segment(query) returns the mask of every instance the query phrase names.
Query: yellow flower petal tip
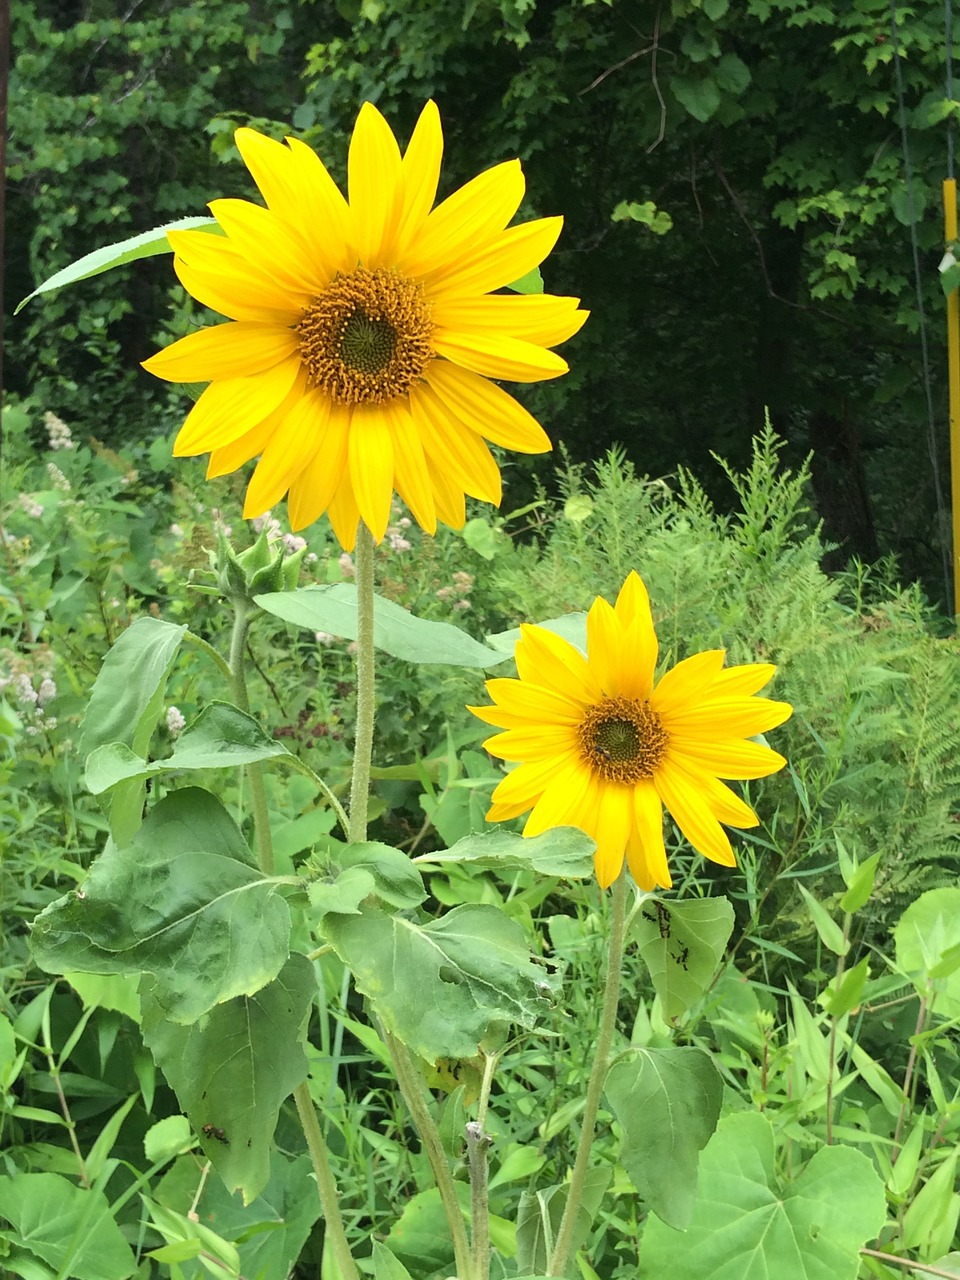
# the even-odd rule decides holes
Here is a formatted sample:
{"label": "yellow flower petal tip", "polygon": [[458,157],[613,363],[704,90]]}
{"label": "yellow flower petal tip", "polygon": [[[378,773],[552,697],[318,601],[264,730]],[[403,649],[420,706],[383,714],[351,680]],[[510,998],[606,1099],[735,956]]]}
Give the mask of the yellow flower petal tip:
{"label": "yellow flower petal tip", "polygon": [[664,807],[692,847],[721,866],[737,865],[726,827],[749,828],[760,823],[755,811],[721,779],[752,779],[774,773],[787,763],[782,755],[750,739],[789,718],[791,706],[754,695],[771,677],[775,668],[763,663],[724,667],[724,651],[714,650],[685,659],[654,682],[657,643],[647,591],[638,573],[630,572],[613,607],[599,597],[588,613],[586,656],[555,634],[532,624],[522,624],[516,654],[519,679],[497,678],[486,682],[492,705],[469,709],[481,719],[504,730],[486,743],[493,755],[518,764],[495,788],[488,819],[502,822],[529,812],[524,834],[533,835],[555,826],[576,825],[596,840],[595,872],[602,889],[614,883],[626,858],[630,872],[643,891],[672,887],[663,834]]}
{"label": "yellow flower petal tip", "polygon": [[177,454],[215,453],[210,470],[219,476],[258,456],[253,506],[287,495],[299,528],[328,513],[341,545],[354,542],[353,517],[376,533],[386,528],[395,492],[429,533],[439,521],[462,527],[465,493],[499,503],[501,476],[487,444],[534,453],[551,448],[543,428],[498,382],[537,382],[565,374],[568,364],[551,349],[574,335],[586,317],[575,298],[495,293],[534,268],[552,248],[561,220],[552,218],[510,227],[525,191],[519,161],[498,164],[435,206],[443,144],[439,111],[427,102],[404,154],[377,107],[363,103],[350,141],[346,198],[311,148],[293,138],[280,143],[246,126],[236,131],[237,146],[267,206],[235,199],[210,202],[223,235],[183,232],[171,236],[178,278],[196,299],[227,317],[227,323],[189,335],[142,363],[148,372],[167,381],[210,384],[190,413]]}

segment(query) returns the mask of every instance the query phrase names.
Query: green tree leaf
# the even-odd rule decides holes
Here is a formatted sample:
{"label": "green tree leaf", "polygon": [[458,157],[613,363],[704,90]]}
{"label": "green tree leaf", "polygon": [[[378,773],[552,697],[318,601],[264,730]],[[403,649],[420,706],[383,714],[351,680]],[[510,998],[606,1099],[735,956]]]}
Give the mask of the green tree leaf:
{"label": "green tree leaf", "polygon": [[[124,743],[137,758],[146,759],[149,743],[162,709],[165,686],[187,626],[171,624],[148,616],[136,620],[119,638],[107,654],[93,687],[84,717],[79,751],[83,756],[108,743]],[[134,779],[117,787],[104,803],[114,841],[122,845],[130,839],[140,824],[145,792],[143,780]]]}
{"label": "green tree leaf", "polygon": [[685,1230],[690,1223],[696,1197],[698,1157],[717,1127],[723,1092],[722,1079],[709,1055],[694,1046],[663,1049],[636,1049],[612,1063],[603,1090],[624,1132],[620,1160],[641,1196],[662,1221],[679,1230]]}
{"label": "green tree leaf", "polygon": [[262,877],[239,830],[219,801],[205,791],[191,787],[171,793],[156,805],[131,843],[121,848],[111,845],[94,863],[84,886],[52,903],[34,922],[31,944],[38,963],[50,972],[151,973],[156,977],[155,995],[172,1021],[190,1024],[222,1000],[254,993],[277,976],[289,953],[290,913],[275,880]]}
{"label": "green tree leaf", "polygon": [[18,1173],[16,1177],[0,1176],[0,1217],[11,1224],[14,1232],[0,1231],[0,1240],[9,1241],[56,1271],[57,1275],[73,1277],[77,1280],[125,1280],[136,1272],[136,1259],[112,1216],[110,1206],[102,1192],[76,1186],[65,1178],[53,1173]]}
{"label": "green tree leaf", "polygon": [[670,87],[678,102],[697,120],[705,122],[715,114],[720,105],[721,99],[720,91],[715,80],[709,77],[677,75],[670,80]]}
{"label": "green tree leaf", "polygon": [[324,918],[323,933],[355,975],[357,989],[369,998],[389,1029],[419,1056],[433,1063],[440,1057],[465,1058],[475,1055],[479,1043],[490,1033],[512,1022],[531,1028],[550,991],[544,971],[532,961],[522,929],[492,905],[464,905],[427,924],[364,907],[358,915],[329,915]]}
{"label": "green tree leaf", "polygon": [[647,898],[633,925],[641,953],[661,1002],[665,1018],[674,1022],[709,988],[733,928],[734,916],[732,905],[725,897],[676,901]]}
{"label": "green tree leaf", "polygon": [[449,848],[417,856],[414,863],[432,865],[461,864],[475,871],[491,871],[511,880],[518,870],[530,870],[540,875],[574,879],[590,878],[594,871],[593,854],[595,842],[577,828],[563,827],[553,829],[539,836],[527,838],[512,832],[497,830],[475,833],[465,837]]}
{"label": "green tree leaf", "polygon": [[209,217],[187,217],[91,252],[50,276],[16,306],[15,315],[33,298],[55,289],[83,280],[139,259],[173,251],[166,235],[169,230],[203,229],[222,234],[217,223]]}
{"label": "green tree leaf", "polygon": [[267,734],[253,717],[229,703],[214,701],[205,707],[177,740],[172,754],[164,759],[148,763],[122,743],[109,743],[94,750],[86,761],[85,783],[95,796],[127,780],[140,780],[170,772],[236,767],[280,756],[290,757],[288,749]]}
{"label": "green tree leaf", "polygon": [[764,1116],[748,1112],[725,1117],[700,1157],[698,1197],[689,1228],[683,1233],[649,1217],[639,1251],[641,1280],[703,1280],[703,1276],[735,1276],[739,1280],[767,1280],[772,1276],[801,1280],[855,1280],[860,1268],[859,1248],[878,1233],[886,1219],[884,1188],[868,1157],[849,1147],[836,1145],[817,1151],[794,1180],[781,1186],[776,1177],[774,1131]]}
{"label": "green tree leaf", "polygon": [[[505,662],[505,656],[485,646],[451,624],[418,618],[397,604],[378,596],[375,600],[375,645],[382,650],[406,661],[419,664],[448,664],[482,669]],[[306,587],[296,591],[260,594],[254,597],[256,603],[267,612],[294,624],[313,631],[320,630],[352,640],[357,639],[357,593],[354,584],[341,583],[332,585]]]}
{"label": "green tree leaf", "polygon": [[231,1192],[241,1190],[245,1205],[261,1193],[270,1176],[270,1149],[282,1102],[307,1075],[308,1063],[303,1047],[303,1026],[317,987],[312,965],[303,955],[291,955],[276,978],[251,996],[238,996],[213,1008],[205,1018],[189,1027],[175,1025],[152,993],[153,983],[142,984],[144,1040],[172,1087],[198,1135],[205,1152]]}

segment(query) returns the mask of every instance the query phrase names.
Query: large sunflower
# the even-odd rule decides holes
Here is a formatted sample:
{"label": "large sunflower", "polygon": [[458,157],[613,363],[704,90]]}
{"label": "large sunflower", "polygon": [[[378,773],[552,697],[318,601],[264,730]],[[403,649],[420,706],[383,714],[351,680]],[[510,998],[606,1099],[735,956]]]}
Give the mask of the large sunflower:
{"label": "large sunflower", "polygon": [[463,526],[465,493],[499,504],[501,475],[485,441],[530,454],[550,449],[550,441],[534,417],[489,378],[531,383],[565,373],[567,362],[548,349],[576,333],[586,316],[575,298],[491,293],[528,273],[551,251],[563,221],[551,217],[508,228],[525,193],[519,160],[496,165],[434,207],[442,152],[441,124],[435,103],[427,102],[403,156],[384,117],[368,102],[359,113],[349,149],[347,201],[313,150],[293,137],[284,145],[245,127],[236,131],[236,143],[268,207],[237,199],[217,199],[209,206],[225,237],[198,231],[170,232],[178,278],[193,296],[231,321],[193,333],[143,363],[150,372],[169,381],[209,382],[179,431],[174,450],[180,456],[210,452],[208,476],[224,475],[260,455],[246,494],[244,517],[257,517],[288,493],[291,528],[301,529],[327,512],[341,545],[351,550],[359,518],[379,541],[388,525],[394,488],[426,531],[435,531],[437,521]]}
{"label": "large sunflower", "polygon": [[784,722],[793,711],[788,704],[753,696],[776,671],[770,663],[723,667],[723,650],[700,653],[679,663],[654,684],[658,648],[647,592],[638,574],[630,572],[614,607],[598,597],[587,617],[587,656],[551,631],[525,624],[515,652],[519,679],[492,679],[485,685],[496,705],[470,708],[478,717],[504,730],[484,743],[491,754],[520,764],[495,788],[487,818],[496,821],[514,818],[532,808],[523,832],[530,837],[554,826],[574,825],[596,840],[595,870],[604,889],[617,879],[625,856],[632,875],[644,891],[672,885],[663,838],[663,805],[692,846],[716,863],[735,866],[734,852],[722,824],[743,828],[758,825],[756,813],[719,779],[753,779],[773,773],[787,763],[781,754],[748,739]]}

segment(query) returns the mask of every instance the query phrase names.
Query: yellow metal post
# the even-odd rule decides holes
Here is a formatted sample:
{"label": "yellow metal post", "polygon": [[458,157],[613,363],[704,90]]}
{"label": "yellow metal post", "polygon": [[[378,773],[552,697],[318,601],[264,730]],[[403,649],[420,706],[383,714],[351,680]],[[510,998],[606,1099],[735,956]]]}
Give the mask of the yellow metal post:
{"label": "yellow metal post", "polygon": [[[960,614],[960,295],[955,288],[947,297],[949,408],[950,432],[953,586],[954,614]],[[946,244],[955,248],[958,240],[957,181],[951,178],[943,181],[944,227]]]}

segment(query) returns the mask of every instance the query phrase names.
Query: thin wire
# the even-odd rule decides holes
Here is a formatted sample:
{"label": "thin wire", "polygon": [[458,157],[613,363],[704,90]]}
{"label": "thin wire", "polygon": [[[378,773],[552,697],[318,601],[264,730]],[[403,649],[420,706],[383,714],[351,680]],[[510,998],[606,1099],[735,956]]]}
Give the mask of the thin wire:
{"label": "thin wire", "polygon": [[908,211],[919,323],[923,377],[927,410],[927,440],[935,491],[946,602],[951,608],[952,586],[950,565],[944,531],[949,527],[943,493],[937,451],[937,437],[925,313],[916,227],[914,195],[904,100],[903,84],[895,0],[891,0],[890,9],[895,72],[898,99],[899,119],[908,201]]}

